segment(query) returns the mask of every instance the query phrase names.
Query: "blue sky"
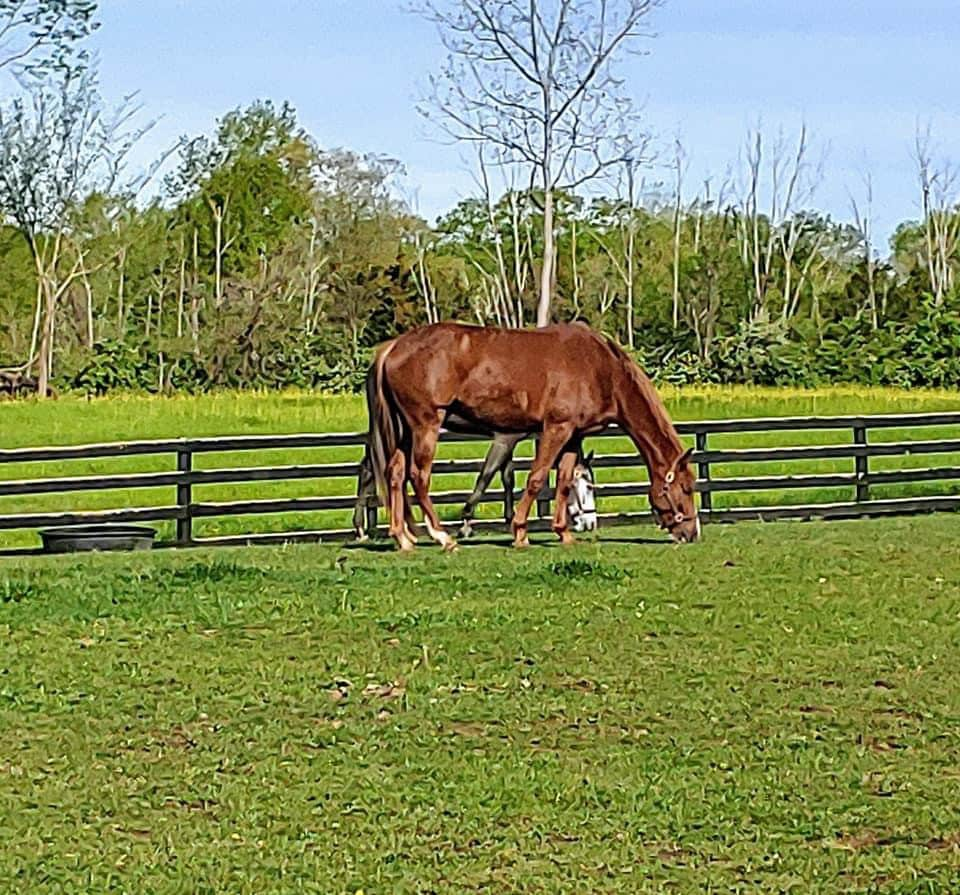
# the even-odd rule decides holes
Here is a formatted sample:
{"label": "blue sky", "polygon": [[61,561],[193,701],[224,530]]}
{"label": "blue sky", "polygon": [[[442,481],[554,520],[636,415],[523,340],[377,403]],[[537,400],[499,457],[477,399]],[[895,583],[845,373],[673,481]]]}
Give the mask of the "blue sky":
{"label": "blue sky", "polygon": [[[850,217],[848,190],[860,190],[862,170],[870,170],[874,183],[874,213],[878,229],[886,234],[898,220],[917,216],[916,179],[910,153],[917,124],[931,124],[937,145],[960,152],[960,52],[959,0],[801,0],[668,0],[652,20],[658,36],[647,43],[648,55],[628,58],[621,67],[630,92],[643,107],[646,124],[664,146],[679,134],[690,156],[689,183],[720,176],[737,157],[748,128],[761,122],[765,130],[794,132],[806,121],[818,152],[826,151],[826,176],[813,204],[841,218]],[[303,123],[322,145],[389,154],[406,164],[405,190],[417,198],[420,212],[430,218],[472,192],[472,178],[457,149],[434,140],[413,109],[423,84],[443,56],[433,27],[402,11],[399,0],[162,0],[102,0],[102,28],[96,38],[104,90],[111,98],[138,89],[147,115],[162,117],[140,150],[141,161],[173,143],[179,135],[209,132],[220,114],[257,98],[290,99]],[[650,179],[668,176],[663,165],[651,168]]]}

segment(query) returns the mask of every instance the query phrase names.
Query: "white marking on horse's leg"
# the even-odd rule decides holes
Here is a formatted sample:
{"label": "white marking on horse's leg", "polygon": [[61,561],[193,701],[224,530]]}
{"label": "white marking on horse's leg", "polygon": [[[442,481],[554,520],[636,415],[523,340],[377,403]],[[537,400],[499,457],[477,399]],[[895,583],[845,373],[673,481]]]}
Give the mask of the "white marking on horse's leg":
{"label": "white marking on horse's leg", "polygon": [[454,539],[441,528],[440,529],[434,528],[429,519],[425,516],[425,523],[429,534],[435,540],[447,551],[452,550],[456,548],[456,543]]}

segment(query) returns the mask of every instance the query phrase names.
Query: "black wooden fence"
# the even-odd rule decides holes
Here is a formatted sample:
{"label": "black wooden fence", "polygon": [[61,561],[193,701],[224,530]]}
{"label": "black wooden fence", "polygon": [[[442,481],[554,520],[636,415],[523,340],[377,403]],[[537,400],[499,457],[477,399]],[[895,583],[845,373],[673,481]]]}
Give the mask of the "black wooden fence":
{"label": "black wooden fence", "polygon": [[[841,518],[960,509],[960,495],[948,493],[880,500],[870,493],[873,486],[960,480],[960,466],[942,465],[871,471],[871,457],[960,454],[960,438],[924,440],[918,439],[871,441],[871,432],[893,429],[923,430],[932,427],[960,427],[960,412],[899,415],[739,419],[677,423],[681,435],[694,440],[702,520],[707,523],[750,519]],[[194,468],[196,456],[227,452],[244,452],[254,456],[261,451],[354,447],[358,457],[367,437],[362,433],[242,436],[0,450],[0,471],[11,464],[60,464],[67,461],[158,455],[171,456],[171,471],[68,477],[33,477],[20,480],[0,479],[0,498],[115,489],[168,488],[173,501],[164,505],[89,512],[41,512],[0,515],[0,531],[89,524],[174,521],[176,533],[166,546],[351,538],[351,528],[318,531],[289,531],[200,539],[194,531],[194,520],[229,516],[353,510],[355,494],[219,502],[195,500],[194,487],[204,485],[353,477],[357,472],[357,462],[205,469]],[[600,516],[603,526],[650,518],[636,452],[598,454],[593,464],[598,468],[629,467],[637,472],[635,481],[598,486],[597,498],[637,498],[628,511]],[[792,504],[775,501],[768,506],[714,507],[714,495],[729,491],[783,491],[797,489],[849,489],[849,500]],[[814,430],[834,433],[832,443],[797,446],[714,448],[710,436],[752,433],[797,432]],[[719,477],[712,474],[717,466],[840,459],[852,460],[850,470],[840,472]],[[491,488],[484,500],[503,504],[503,520],[480,520],[476,527],[501,527],[509,520],[516,495]],[[481,460],[438,460],[434,474],[479,472]],[[433,496],[438,504],[463,504],[468,492],[440,492]],[[533,528],[546,526],[551,494],[547,492],[538,504],[541,520],[534,520]],[[623,437],[623,432],[613,426],[596,438]],[[445,441],[477,441],[471,437],[447,434]],[[516,470],[529,470],[530,459],[516,459]],[[368,529],[376,525],[375,514],[367,514]]]}

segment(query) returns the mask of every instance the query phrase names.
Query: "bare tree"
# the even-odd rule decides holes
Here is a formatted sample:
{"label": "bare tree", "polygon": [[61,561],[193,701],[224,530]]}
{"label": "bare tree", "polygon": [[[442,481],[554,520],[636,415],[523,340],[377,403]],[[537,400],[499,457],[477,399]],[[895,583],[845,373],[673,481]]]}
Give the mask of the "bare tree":
{"label": "bare tree", "polygon": [[23,236],[33,259],[37,281],[37,306],[34,342],[26,366],[38,365],[38,392],[45,396],[51,373],[57,304],[75,280],[85,275],[83,252],[68,252],[72,216],[81,197],[95,191],[109,192],[118,186],[126,156],[147,128],[133,127],[131,121],[137,110],[129,98],[114,111],[104,108],[94,70],[82,65],[63,70],[56,78],[30,83],[28,95],[0,107],[0,208]]}
{"label": "bare tree", "polygon": [[414,0],[413,8],[437,25],[448,55],[420,112],[435,121],[453,138],[495,146],[504,164],[518,166],[528,174],[530,188],[543,192],[543,249],[536,325],[549,324],[556,261],[554,195],[557,190],[573,190],[617,164],[638,156],[637,124],[628,99],[612,67],[619,54],[645,35],[644,22],[660,0]]}
{"label": "bare tree", "polygon": [[[780,285],[782,319],[786,320],[797,301],[810,269],[797,271],[796,261],[797,251],[803,236],[802,228],[803,218],[797,214],[813,196],[822,178],[822,161],[812,167],[809,158],[809,141],[807,127],[803,125],[792,151],[784,134],[780,133],[768,150],[760,128],[748,135],[746,147],[746,181],[743,185],[742,216],[739,232],[742,254],[752,273],[754,295],[752,317],[759,318],[765,309],[768,293],[772,286]],[[781,261],[783,278],[779,285],[775,282],[776,260]],[[765,213],[760,207],[765,204],[767,209]]]}
{"label": "bare tree", "polygon": [[[638,210],[643,183],[637,181],[637,163],[631,159],[625,161],[614,180],[615,200],[606,219],[602,224],[601,231],[592,233],[599,247],[606,256],[622,281],[624,288],[626,341],[630,348],[635,348],[634,327],[636,276],[636,253],[635,249],[639,224]],[[615,231],[617,240],[608,239]]]}
{"label": "bare tree", "polygon": [[529,203],[529,195],[521,195],[513,178],[507,181],[504,198],[509,206],[509,238],[512,249],[512,264],[508,259],[504,246],[503,221],[494,194],[491,175],[495,169],[514,173],[498,162],[488,160],[484,144],[477,144],[477,181],[482,193],[489,230],[489,241],[493,248],[489,253],[495,266],[495,273],[490,273],[475,261],[471,261],[482,273],[486,291],[494,302],[494,315],[498,322],[517,327],[523,326],[523,297],[529,276],[532,272],[523,251],[524,234],[522,230],[524,206]]}
{"label": "bare tree", "polygon": [[935,303],[939,306],[953,288],[955,281],[955,267],[958,262],[958,250],[960,246],[960,171],[946,160],[937,165],[932,156],[931,135],[929,127],[923,133],[918,131],[915,141],[915,154],[921,190],[925,251],[931,290]]}
{"label": "bare tree", "polygon": [[417,227],[413,232],[412,238],[415,252],[414,274],[414,278],[424,302],[424,311],[428,323],[439,323],[439,313],[437,307],[437,293],[432,278],[428,263],[428,259],[431,247],[429,229]]}
{"label": "bare tree", "polygon": [[879,326],[879,319],[876,284],[876,272],[877,266],[873,243],[872,229],[873,187],[871,175],[867,172],[863,177],[865,196],[863,204],[851,193],[850,198],[851,209],[854,219],[854,227],[862,250],[867,287],[868,309],[874,329]]}
{"label": "bare tree", "polygon": [[672,301],[672,320],[674,331],[678,328],[680,320],[680,256],[683,210],[682,201],[683,179],[687,162],[681,141],[677,139],[674,145],[675,150],[673,167],[675,172],[675,188],[673,212]]}
{"label": "bare tree", "polygon": [[0,70],[27,71],[38,73],[65,64],[65,55],[71,46],[91,33],[98,25],[94,18],[97,7],[97,0],[0,0]]}

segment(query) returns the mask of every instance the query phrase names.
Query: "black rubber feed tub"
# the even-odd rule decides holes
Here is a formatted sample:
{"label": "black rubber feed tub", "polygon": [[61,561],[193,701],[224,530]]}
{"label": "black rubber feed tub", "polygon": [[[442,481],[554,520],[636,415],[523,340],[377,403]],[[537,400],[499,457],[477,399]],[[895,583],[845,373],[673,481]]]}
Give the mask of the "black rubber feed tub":
{"label": "black rubber feed tub", "polygon": [[44,551],[48,553],[65,553],[87,551],[127,551],[148,550],[152,548],[157,530],[148,527],[116,525],[90,525],[48,529],[40,532]]}

